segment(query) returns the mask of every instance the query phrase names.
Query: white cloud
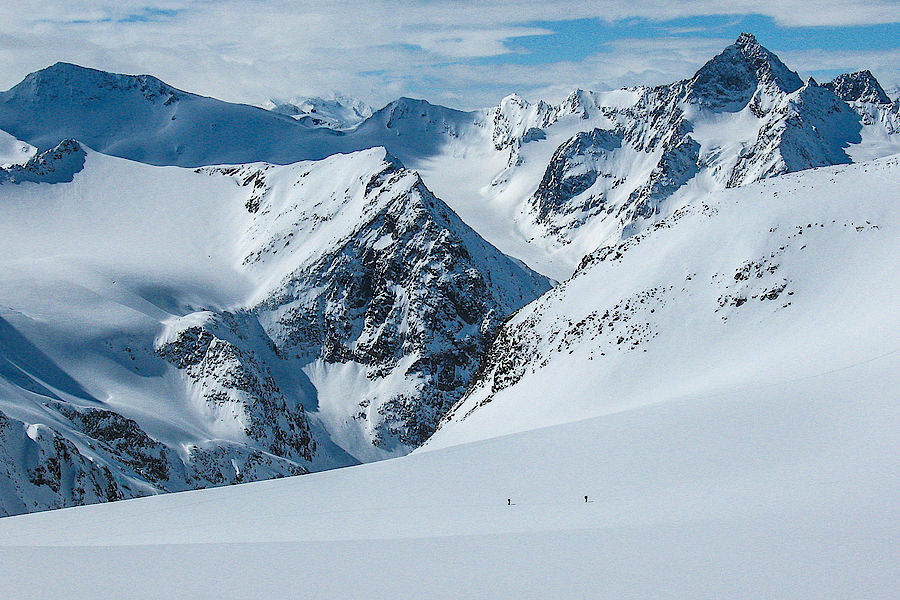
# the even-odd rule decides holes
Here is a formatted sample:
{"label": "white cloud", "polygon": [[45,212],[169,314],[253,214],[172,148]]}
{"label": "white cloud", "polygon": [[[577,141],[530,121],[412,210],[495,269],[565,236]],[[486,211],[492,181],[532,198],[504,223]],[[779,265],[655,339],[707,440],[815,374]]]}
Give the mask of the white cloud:
{"label": "white cloud", "polygon": [[[531,96],[560,94],[572,87],[609,87],[637,83],[660,83],[686,76],[730,40],[684,37],[621,41],[597,46],[596,53],[583,60],[548,64],[485,64],[484,59],[515,51],[510,39],[550,33],[534,23],[597,17],[609,21],[637,17],[657,20],[711,14],[764,14],[790,26],[858,24],[898,21],[896,2],[884,0],[828,0],[817,2],[814,10],[800,0],[764,1],[660,0],[600,2],[529,0],[478,3],[466,0],[432,0],[416,2],[393,0],[319,2],[310,0],[194,0],[87,2],[74,7],[68,0],[47,0],[27,6],[0,3],[0,89],[16,84],[26,73],[60,60],[126,73],[151,73],[178,87],[230,100],[258,103],[270,96],[321,94],[337,89],[378,104],[404,94],[467,108],[489,104],[513,89]],[[872,53],[866,66],[889,69],[888,53]],[[799,60],[820,61],[813,53],[788,64],[813,72]]]}

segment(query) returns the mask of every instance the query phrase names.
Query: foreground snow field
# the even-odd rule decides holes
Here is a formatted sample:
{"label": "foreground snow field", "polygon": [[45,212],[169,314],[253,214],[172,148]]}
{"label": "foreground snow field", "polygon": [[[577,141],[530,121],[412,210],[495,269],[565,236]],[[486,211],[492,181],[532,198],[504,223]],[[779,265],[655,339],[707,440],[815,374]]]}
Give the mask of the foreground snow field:
{"label": "foreground snow field", "polygon": [[845,368],[791,381],[772,381],[707,397],[689,397],[596,418],[350,468],[299,477],[32,514],[0,520],[0,559],[5,567],[0,587],[3,596],[171,598],[381,598],[404,597],[451,598],[887,598],[893,595],[900,570],[896,550],[900,526],[900,476],[895,454],[900,421],[895,391],[900,385],[900,351]]}

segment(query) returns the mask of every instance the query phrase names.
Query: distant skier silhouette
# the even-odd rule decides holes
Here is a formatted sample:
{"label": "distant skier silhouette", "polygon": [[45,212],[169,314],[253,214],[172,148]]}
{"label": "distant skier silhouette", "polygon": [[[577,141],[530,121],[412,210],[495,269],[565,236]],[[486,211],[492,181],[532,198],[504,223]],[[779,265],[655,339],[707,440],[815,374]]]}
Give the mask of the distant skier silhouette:
{"label": "distant skier silhouette", "polygon": [[587,503],[588,501],[588,497],[586,494],[584,497],[585,502]]}
{"label": "distant skier silhouette", "polygon": [[508,498],[508,505],[511,505],[511,500],[512,499]]}

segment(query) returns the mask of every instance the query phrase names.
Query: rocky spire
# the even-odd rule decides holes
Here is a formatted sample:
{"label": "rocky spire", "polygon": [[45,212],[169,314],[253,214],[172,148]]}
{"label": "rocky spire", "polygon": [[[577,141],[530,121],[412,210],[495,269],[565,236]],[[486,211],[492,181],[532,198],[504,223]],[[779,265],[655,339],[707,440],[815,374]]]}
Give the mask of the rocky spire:
{"label": "rocky spire", "polygon": [[772,88],[783,93],[790,93],[802,87],[803,83],[797,74],[789,69],[777,56],[759,44],[752,34],[742,32],[735,42],[705,64],[688,83],[691,99],[710,107],[728,110],[738,110],[745,106],[760,85]]}
{"label": "rocky spire", "polygon": [[890,104],[891,100],[872,73],[868,69],[858,72],[840,75],[823,85],[844,101],[857,101],[884,104]]}

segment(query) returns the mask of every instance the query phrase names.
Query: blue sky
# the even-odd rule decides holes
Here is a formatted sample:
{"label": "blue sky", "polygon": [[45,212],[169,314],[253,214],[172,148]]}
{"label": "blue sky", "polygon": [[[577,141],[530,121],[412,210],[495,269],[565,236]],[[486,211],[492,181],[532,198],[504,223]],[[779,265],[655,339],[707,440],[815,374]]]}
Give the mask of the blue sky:
{"label": "blue sky", "polygon": [[620,39],[642,39],[648,37],[701,37],[719,39],[734,39],[742,32],[753,32],[760,40],[768,40],[782,50],[800,50],[838,47],[845,50],[867,50],[900,48],[900,23],[888,23],[873,25],[794,27],[780,27],[773,17],[758,15],[717,15],[715,16],[683,18],[656,22],[643,18],[626,19],[619,22],[607,22],[597,18],[550,22],[533,22],[526,25],[549,30],[550,34],[512,38],[506,42],[513,53],[494,57],[495,63],[516,62],[527,64],[536,64],[585,58],[596,52],[598,45]]}
{"label": "blue sky", "polygon": [[800,74],[826,80],[841,72],[870,68],[887,88],[900,82],[900,3],[896,0],[820,0],[814,4],[798,0],[737,0],[732,2],[707,0],[577,1],[518,0],[482,2],[467,0],[388,0],[315,2],[311,0],[173,0],[154,2],[128,0],[72,3],[67,0],[47,0],[26,9],[6,3],[0,6],[0,88],[11,87],[29,72],[61,60],[118,72],[155,74],[174,86],[230,100],[261,104],[267,99],[340,92],[361,98],[377,106],[403,94],[463,108],[491,105],[512,91],[532,99],[558,100],[574,87],[602,89],[626,85],[663,83],[686,77],[745,30],[750,32]]}

